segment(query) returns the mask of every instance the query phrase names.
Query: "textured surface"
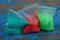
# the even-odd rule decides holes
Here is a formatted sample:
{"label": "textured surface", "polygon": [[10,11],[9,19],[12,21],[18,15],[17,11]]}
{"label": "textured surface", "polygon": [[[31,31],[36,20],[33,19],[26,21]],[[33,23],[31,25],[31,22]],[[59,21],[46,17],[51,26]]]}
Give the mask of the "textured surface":
{"label": "textured surface", "polygon": [[[29,0],[29,2],[26,2],[26,0],[0,0],[0,40],[41,40],[39,39],[44,40],[60,40],[60,0],[52,0],[54,1],[50,0],[38,0],[34,1],[34,0],[33,1]],[[37,4],[37,2],[41,5],[52,6],[53,8],[53,6],[57,8],[56,15],[55,13],[54,20],[55,30],[50,32],[46,32],[42,31],[39,33],[30,34],[20,35],[9,35],[4,32],[4,26],[7,21],[6,22],[7,16],[8,8],[14,9],[16,11],[23,8],[28,5],[32,3],[33,3],[36,2]]]}

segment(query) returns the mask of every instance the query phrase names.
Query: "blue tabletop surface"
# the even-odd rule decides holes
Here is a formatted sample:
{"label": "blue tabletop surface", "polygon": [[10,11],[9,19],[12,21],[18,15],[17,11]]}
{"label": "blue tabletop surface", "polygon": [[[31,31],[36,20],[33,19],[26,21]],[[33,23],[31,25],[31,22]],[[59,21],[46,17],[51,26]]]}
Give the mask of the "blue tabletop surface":
{"label": "blue tabletop surface", "polygon": [[[54,23],[55,29],[52,31],[51,32],[41,31],[38,33],[29,34],[15,35],[9,35],[4,32],[5,24],[7,22],[6,18],[7,20],[7,15],[9,7],[10,8],[17,11],[17,10],[21,9],[23,9],[19,7],[18,9],[16,5],[22,5],[22,8],[24,6],[25,7],[29,5],[30,4],[26,4],[25,2],[25,4],[21,1],[23,0],[17,0],[19,1],[13,0],[0,0],[0,40],[30,40],[28,39],[33,40],[60,40],[60,4],[59,0],[52,1],[42,0],[40,2],[36,2],[34,3],[39,3],[41,5],[51,6],[57,8],[56,12],[54,16]],[[49,4],[49,2],[50,2],[50,3]]]}

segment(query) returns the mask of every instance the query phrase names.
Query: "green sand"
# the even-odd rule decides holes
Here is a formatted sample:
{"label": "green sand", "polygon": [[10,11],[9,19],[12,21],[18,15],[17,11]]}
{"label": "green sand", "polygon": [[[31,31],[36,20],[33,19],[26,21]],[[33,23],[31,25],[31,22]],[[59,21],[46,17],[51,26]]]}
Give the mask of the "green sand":
{"label": "green sand", "polygon": [[45,13],[46,14],[41,13],[41,15],[39,12],[38,16],[40,23],[40,29],[43,30],[49,31],[54,30],[53,21],[53,17],[52,17],[49,15]]}

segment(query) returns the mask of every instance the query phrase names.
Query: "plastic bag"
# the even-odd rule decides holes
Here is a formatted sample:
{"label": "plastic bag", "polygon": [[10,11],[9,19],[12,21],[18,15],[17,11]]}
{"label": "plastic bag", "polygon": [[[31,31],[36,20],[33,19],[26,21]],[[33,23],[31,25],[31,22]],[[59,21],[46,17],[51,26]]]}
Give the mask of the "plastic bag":
{"label": "plastic bag", "polygon": [[[15,31],[16,32],[16,35],[17,34],[21,33],[19,34],[23,33],[21,32],[26,25],[29,23],[27,20],[20,15],[18,16],[15,11],[14,11],[10,9],[9,10],[8,15],[6,29],[5,27],[6,31],[4,32],[8,33],[15,34]],[[16,31],[20,31],[20,32],[18,32]],[[11,30],[8,29],[10,28]],[[15,30],[14,32],[13,30]],[[12,28],[13,29],[11,29],[11,28]],[[16,28],[17,28],[18,29],[16,29]],[[19,29],[20,29],[21,30],[19,30]],[[12,32],[9,32],[10,31]]]}
{"label": "plastic bag", "polygon": [[38,16],[40,23],[39,21],[41,30],[44,30],[49,31],[54,30],[53,17],[55,13],[56,8],[49,7],[43,6],[38,6]]}
{"label": "plastic bag", "polygon": [[26,26],[23,31],[23,34],[28,33],[40,32],[40,30],[38,26],[38,18],[35,14],[34,9],[35,6],[33,5],[31,5],[23,9],[21,10],[23,11],[19,11],[18,9],[18,14],[23,16],[28,22],[29,20],[29,25]]}
{"label": "plastic bag", "polygon": [[45,14],[45,13],[51,16],[52,18],[54,16],[56,9],[57,8],[52,7],[42,6],[38,6],[38,11],[41,13]]}

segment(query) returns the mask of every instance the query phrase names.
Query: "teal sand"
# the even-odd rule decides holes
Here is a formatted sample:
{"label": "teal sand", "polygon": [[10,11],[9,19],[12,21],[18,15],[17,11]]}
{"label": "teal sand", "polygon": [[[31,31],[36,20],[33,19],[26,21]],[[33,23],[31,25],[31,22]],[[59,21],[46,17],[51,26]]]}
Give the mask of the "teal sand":
{"label": "teal sand", "polygon": [[[22,17],[23,16],[18,16],[15,11],[14,11],[10,9],[9,9],[7,21],[7,26],[6,24],[5,31],[6,33],[15,34],[16,33],[17,34],[21,34],[21,33],[23,29],[29,22]],[[16,31],[21,31],[19,32]],[[10,29],[9,30],[9,28],[10,28]],[[15,31],[14,32],[14,30],[15,30]],[[10,32],[9,33],[9,31],[10,31]]]}

